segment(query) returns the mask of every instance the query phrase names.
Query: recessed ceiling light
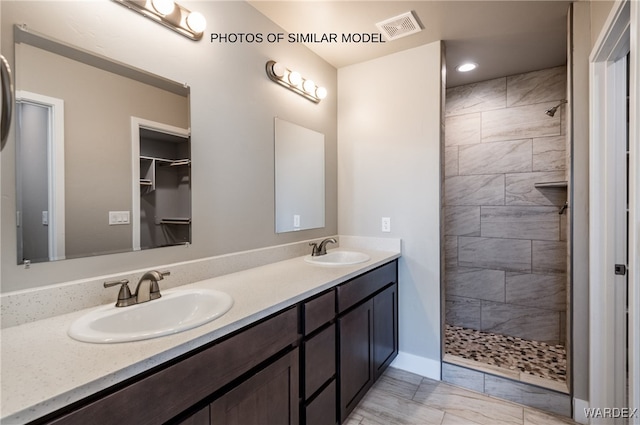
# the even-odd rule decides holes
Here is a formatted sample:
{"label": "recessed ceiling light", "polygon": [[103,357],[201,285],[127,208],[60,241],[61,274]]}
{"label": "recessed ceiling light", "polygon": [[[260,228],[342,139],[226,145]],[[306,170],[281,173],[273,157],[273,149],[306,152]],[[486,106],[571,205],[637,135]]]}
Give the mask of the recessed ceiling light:
{"label": "recessed ceiling light", "polygon": [[468,72],[473,70],[477,68],[478,65],[476,63],[468,62],[466,63],[464,63],[456,67],[456,70],[459,72]]}

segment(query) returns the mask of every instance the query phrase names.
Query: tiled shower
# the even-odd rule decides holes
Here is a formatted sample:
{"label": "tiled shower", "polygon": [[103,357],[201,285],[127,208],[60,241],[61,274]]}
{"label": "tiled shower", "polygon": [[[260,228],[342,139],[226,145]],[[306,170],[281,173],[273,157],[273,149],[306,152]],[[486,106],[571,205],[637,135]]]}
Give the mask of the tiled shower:
{"label": "tiled shower", "polygon": [[[496,335],[561,349],[567,345],[568,263],[568,214],[565,208],[570,158],[566,133],[566,105],[560,106],[554,116],[546,114],[546,110],[563,102],[567,96],[567,69],[562,66],[447,89],[445,116],[444,180],[445,284],[445,320],[449,342],[458,328],[494,339]],[[491,347],[479,357],[492,357]]]}

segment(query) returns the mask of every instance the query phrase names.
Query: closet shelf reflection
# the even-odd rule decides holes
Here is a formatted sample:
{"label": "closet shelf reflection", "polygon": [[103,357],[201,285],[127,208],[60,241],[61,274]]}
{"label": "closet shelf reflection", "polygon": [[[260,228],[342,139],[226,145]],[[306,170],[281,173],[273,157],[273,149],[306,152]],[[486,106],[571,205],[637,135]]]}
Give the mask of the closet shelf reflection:
{"label": "closet shelf reflection", "polygon": [[188,225],[192,222],[190,218],[174,217],[171,218],[162,218],[159,220],[159,224],[169,224],[184,225]]}

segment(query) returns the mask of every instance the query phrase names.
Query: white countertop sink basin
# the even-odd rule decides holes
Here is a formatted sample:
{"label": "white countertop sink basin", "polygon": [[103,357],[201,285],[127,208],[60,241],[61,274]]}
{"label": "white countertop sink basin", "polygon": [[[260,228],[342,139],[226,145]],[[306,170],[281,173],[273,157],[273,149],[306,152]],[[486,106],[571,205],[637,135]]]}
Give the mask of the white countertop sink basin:
{"label": "white countertop sink basin", "polygon": [[362,263],[370,260],[370,256],[364,253],[355,251],[331,251],[324,255],[314,256],[309,255],[304,258],[307,262],[312,264],[332,266],[351,265]]}
{"label": "white countertop sink basin", "polygon": [[134,341],[155,338],[184,331],[207,323],[225,314],[233,305],[233,298],[226,293],[219,291],[206,289],[192,289],[188,290],[172,290],[163,292],[161,298],[127,307],[116,307],[112,304],[98,307],[90,311],[73,322],[68,329],[68,335],[72,338],[80,341],[94,343],[113,343]]}

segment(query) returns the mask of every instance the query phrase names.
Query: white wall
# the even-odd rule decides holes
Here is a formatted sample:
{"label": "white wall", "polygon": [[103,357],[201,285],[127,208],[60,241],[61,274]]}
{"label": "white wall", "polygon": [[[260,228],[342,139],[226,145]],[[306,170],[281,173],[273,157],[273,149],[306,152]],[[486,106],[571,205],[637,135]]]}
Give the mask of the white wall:
{"label": "white wall", "polygon": [[572,227],[571,235],[573,252],[571,265],[573,285],[571,297],[573,333],[571,340],[573,394],[576,399],[589,400],[589,376],[588,372],[589,358],[589,218],[589,80],[590,26],[590,3],[576,2],[572,7],[573,30],[571,51],[573,68],[570,70],[572,79],[572,91],[570,124],[572,137],[572,174],[570,207]]}
{"label": "white wall", "polygon": [[[399,263],[399,299],[400,353],[396,366],[439,379],[441,350],[440,343],[441,321],[440,270],[440,174],[442,85],[441,80],[441,41],[338,70],[339,91],[338,102],[338,209],[339,234],[347,235],[402,238],[402,256]],[[391,217],[391,233],[381,233],[381,217]]]}

